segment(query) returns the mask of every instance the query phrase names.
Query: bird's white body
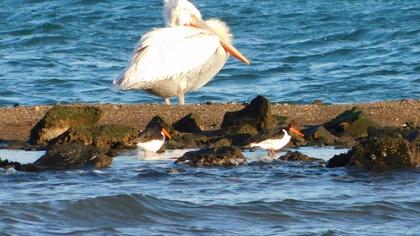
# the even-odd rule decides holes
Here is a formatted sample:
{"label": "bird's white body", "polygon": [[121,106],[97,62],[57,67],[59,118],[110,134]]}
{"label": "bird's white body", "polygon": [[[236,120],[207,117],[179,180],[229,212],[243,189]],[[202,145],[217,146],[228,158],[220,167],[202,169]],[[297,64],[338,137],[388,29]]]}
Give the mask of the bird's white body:
{"label": "bird's white body", "polygon": [[152,31],[144,35],[141,40],[133,55],[129,65],[121,76],[114,82],[122,89],[143,89],[153,94],[164,98],[168,98],[200,88],[209,82],[222,68],[226,62],[229,55],[220,44],[217,36],[207,31],[190,27],[180,26],[175,27],[161,28]]}
{"label": "bird's white body", "polygon": [[155,153],[161,148],[165,141],[165,136],[162,132],[162,139],[154,139],[143,142],[141,142],[137,143],[137,147],[138,147],[146,152],[151,152]]}
{"label": "bird's white body", "polygon": [[203,21],[197,8],[187,0],[164,0],[165,5],[164,14],[167,27],[154,29],[143,36],[135,50],[128,65],[122,74],[114,81],[114,85],[124,90],[131,89],[142,89],[156,95],[164,98],[166,103],[169,104],[169,97],[178,96],[180,104],[184,104],[185,93],[203,87],[222,69],[230,54],[247,64],[250,62],[231,44],[232,36],[229,28],[224,22],[214,19]]}
{"label": "bird's white body", "polygon": [[280,139],[267,139],[263,141],[255,143],[251,143],[250,146],[251,147],[258,147],[267,150],[278,150],[282,148],[288,144],[291,139],[291,137],[285,129],[282,130],[284,134],[282,138]]}

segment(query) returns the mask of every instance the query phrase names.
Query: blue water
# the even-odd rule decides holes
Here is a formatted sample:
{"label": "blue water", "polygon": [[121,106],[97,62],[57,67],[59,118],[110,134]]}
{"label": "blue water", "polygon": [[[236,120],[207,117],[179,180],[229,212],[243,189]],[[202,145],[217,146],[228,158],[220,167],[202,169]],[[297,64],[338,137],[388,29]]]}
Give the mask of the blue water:
{"label": "blue water", "polygon": [[[264,95],[274,102],[285,102],[307,103],[317,99],[333,103],[346,103],[411,98],[420,99],[420,0],[410,0],[300,1],[268,0],[261,1],[247,0],[194,0],[205,18],[217,17],[227,22],[236,37],[235,44],[253,62],[249,67],[231,58],[223,71],[205,87],[187,95],[187,103],[199,103],[209,101],[221,102],[250,100],[258,94]],[[159,27],[163,25],[161,0],[123,0],[119,1],[107,0],[100,1],[86,0],[0,0],[0,106],[16,104],[26,105],[82,102],[93,103],[160,103],[161,99],[140,91],[121,92],[111,88],[112,80],[119,75],[125,66],[140,36],[154,27]]]}
{"label": "blue water", "polygon": [[[267,158],[265,152],[243,152],[249,161],[247,165],[231,168],[194,168],[182,165],[174,165],[172,157],[182,156],[182,151],[176,150],[160,154],[156,160],[144,160],[141,152],[128,152],[116,157],[111,167],[100,170],[49,171],[41,173],[21,173],[11,170],[0,170],[0,235],[254,235],[418,235],[420,215],[420,170],[397,171],[379,174],[348,170],[344,168],[328,169],[315,163],[308,164],[279,162]],[[43,152],[32,152],[0,150],[0,156],[28,163],[40,156]],[[347,150],[327,148],[300,148],[301,152],[327,160],[333,155]]]}

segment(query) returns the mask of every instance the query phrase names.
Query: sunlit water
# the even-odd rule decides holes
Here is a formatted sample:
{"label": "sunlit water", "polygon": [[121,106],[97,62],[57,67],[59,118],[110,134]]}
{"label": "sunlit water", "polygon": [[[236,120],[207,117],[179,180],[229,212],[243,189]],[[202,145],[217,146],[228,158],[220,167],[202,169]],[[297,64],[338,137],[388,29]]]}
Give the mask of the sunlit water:
{"label": "sunlit water", "polygon": [[[224,102],[249,100],[259,94],[267,96],[271,101],[307,103],[317,99],[334,103],[347,103],[410,98],[420,99],[420,0],[393,1],[383,0],[330,1],[238,0],[194,0],[205,18],[217,17],[227,22],[235,36],[235,44],[251,61],[251,65],[247,66],[231,58],[222,72],[204,88],[187,95],[187,102],[193,103],[211,101]],[[0,106],[19,104],[23,105],[84,102],[93,103],[137,103],[162,102],[161,99],[139,91],[122,92],[111,88],[112,80],[121,73],[141,35],[155,27],[163,27],[162,0],[105,0],[101,1],[85,0],[0,0]]]}
{"label": "sunlit water", "polygon": [[[155,156],[153,160],[145,160],[142,151],[127,152],[115,158],[111,167],[99,170],[90,169],[63,171],[49,171],[38,173],[23,173],[10,170],[0,170],[1,189],[0,194],[0,233],[14,235],[88,235],[92,234],[109,235],[314,235],[418,235],[420,214],[420,175],[418,170],[407,170],[379,174],[348,170],[343,168],[329,169],[316,163],[305,164],[276,161],[267,157],[265,151],[243,152],[249,161],[247,165],[228,168],[196,168],[173,164],[174,158],[180,156],[186,150],[176,150]],[[0,157],[27,163],[39,157],[44,152],[32,152],[0,150]],[[300,152],[326,160],[347,150],[328,148],[300,148]]]}

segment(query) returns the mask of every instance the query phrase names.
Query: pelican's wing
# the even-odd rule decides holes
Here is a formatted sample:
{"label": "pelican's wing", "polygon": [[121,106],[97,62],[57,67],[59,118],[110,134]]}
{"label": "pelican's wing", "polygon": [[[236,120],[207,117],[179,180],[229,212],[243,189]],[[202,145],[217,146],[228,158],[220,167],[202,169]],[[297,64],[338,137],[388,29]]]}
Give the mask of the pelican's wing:
{"label": "pelican's wing", "polygon": [[156,29],[144,35],[141,39],[134,53],[128,66],[120,77],[113,82],[122,89],[141,88],[145,88],[146,84],[151,84],[176,76],[201,68],[214,54],[220,46],[220,42],[217,36],[211,34],[206,31],[190,27],[170,27]]}

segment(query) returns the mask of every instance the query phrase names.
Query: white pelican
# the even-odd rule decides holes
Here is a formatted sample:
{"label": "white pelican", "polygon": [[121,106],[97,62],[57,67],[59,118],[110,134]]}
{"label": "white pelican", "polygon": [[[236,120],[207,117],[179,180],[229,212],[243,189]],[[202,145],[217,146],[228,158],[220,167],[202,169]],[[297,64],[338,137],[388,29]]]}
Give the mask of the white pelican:
{"label": "white pelican", "polygon": [[151,152],[154,154],[161,148],[165,141],[165,137],[169,138],[167,139],[172,139],[172,138],[168,131],[162,127],[161,126],[160,132],[153,132],[145,135],[145,131],[144,133],[140,135],[141,136],[134,141],[137,142],[137,147],[138,147],[145,152],[145,158],[147,154],[147,152]]}
{"label": "white pelican", "polygon": [[[305,135],[301,133],[301,132],[290,125],[286,129],[282,129],[283,135],[279,137],[275,137],[262,140],[262,141],[250,143],[250,147],[258,147],[267,150],[269,156],[274,156],[277,151],[287,145],[291,139],[291,137],[288,132],[289,131],[290,131],[302,137]],[[261,139],[261,137],[257,137],[253,139]]]}
{"label": "white pelican", "polygon": [[222,68],[230,55],[249,65],[250,61],[232,45],[232,35],[228,26],[218,19],[202,20],[200,12],[193,4],[186,0],[165,0],[164,14],[167,27],[155,29],[143,35],[131,58],[129,64],[121,75],[115,80],[113,84],[124,90],[129,89],[142,89],[165,99],[166,104],[170,104],[170,97],[178,96],[180,104],[185,104],[185,93],[202,87],[210,81]]}

